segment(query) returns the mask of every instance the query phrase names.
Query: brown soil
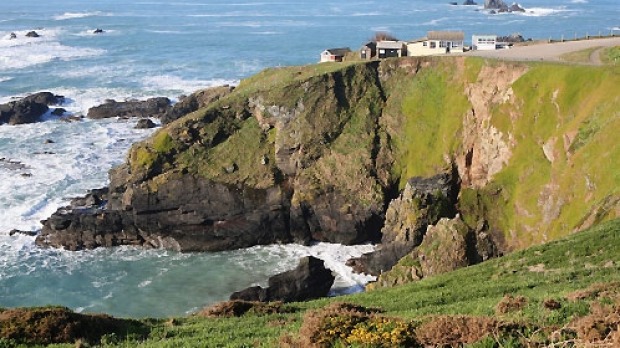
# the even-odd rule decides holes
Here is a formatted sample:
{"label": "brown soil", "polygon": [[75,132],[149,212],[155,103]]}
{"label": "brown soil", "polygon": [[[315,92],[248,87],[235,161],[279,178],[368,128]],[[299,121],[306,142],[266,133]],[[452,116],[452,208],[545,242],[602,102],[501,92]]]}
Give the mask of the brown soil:
{"label": "brown soil", "polygon": [[568,294],[565,298],[571,301],[581,300],[588,299],[595,299],[599,298],[608,297],[611,299],[620,299],[620,282],[611,282],[609,283],[597,283],[592,285],[584,290],[578,290]]}
{"label": "brown soil", "polygon": [[455,347],[474,343],[483,339],[488,336],[498,337],[512,330],[511,326],[500,322],[494,319],[486,317],[458,316],[441,316],[435,318],[419,327],[416,331],[417,338],[423,346],[442,347]]}
{"label": "brown soil", "polygon": [[282,302],[271,302],[267,303],[259,302],[236,300],[228,301],[217,303],[212,306],[208,307],[197,313],[198,316],[209,317],[239,317],[245,315],[246,313],[250,313],[258,315],[264,315],[290,312],[291,310],[284,307]]}
{"label": "brown soil", "polygon": [[505,295],[496,306],[496,314],[504,314],[515,311],[518,311],[522,309],[526,306],[528,301],[525,297],[521,296],[517,296],[515,297],[511,295]]}
{"label": "brown soil", "polygon": [[130,334],[137,334],[142,337],[145,332],[144,324],[132,320],[118,319],[105,315],[88,315],[76,313],[64,307],[49,307],[47,308],[11,309],[0,312],[0,338],[12,340],[20,343],[31,344],[73,343],[77,341],[84,341],[92,343],[99,342],[104,334],[114,334],[120,338]]}

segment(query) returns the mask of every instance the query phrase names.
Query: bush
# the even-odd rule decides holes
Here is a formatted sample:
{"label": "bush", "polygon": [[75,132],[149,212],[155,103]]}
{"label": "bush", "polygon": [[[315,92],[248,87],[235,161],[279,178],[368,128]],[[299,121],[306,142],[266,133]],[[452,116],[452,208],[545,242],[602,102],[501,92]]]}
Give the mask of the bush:
{"label": "bush", "polygon": [[315,347],[330,347],[334,345],[354,345],[380,347],[414,347],[418,345],[415,336],[415,328],[412,323],[404,321],[400,319],[381,316],[379,310],[346,303],[335,303],[319,310],[308,312],[305,317],[300,332],[300,339],[296,342],[291,342],[290,336],[286,340],[288,346]]}

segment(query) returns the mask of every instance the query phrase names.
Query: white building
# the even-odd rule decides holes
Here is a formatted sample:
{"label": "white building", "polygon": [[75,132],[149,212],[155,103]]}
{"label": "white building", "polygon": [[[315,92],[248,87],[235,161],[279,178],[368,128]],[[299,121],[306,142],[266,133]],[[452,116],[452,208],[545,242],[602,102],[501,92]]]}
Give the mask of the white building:
{"label": "white building", "polygon": [[428,31],[427,37],[409,42],[407,44],[407,51],[409,56],[423,56],[463,52],[464,46],[464,33],[461,31]]}
{"label": "white building", "polygon": [[493,50],[497,49],[497,35],[472,35],[472,50]]}

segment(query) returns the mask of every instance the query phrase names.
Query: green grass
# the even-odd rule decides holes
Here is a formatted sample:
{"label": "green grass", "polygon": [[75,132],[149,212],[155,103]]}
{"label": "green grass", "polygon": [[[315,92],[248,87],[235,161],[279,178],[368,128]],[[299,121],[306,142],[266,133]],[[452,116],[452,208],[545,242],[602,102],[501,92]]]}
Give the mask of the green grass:
{"label": "green grass", "polygon": [[620,46],[614,46],[616,47],[605,48],[601,54],[601,59],[604,64],[611,65],[620,65]]}
{"label": "green grass", "polygon": [[590,57],[593,52],[601,48],[602,47],[592,47],[594,48],[589,48],[584,50],[573,52],[567,53],[560,56],[560,59],[567,62],[576,63],[589,63],[590,61]]}
{"label": "green grass", "polygon": [[[454,135],[459,133],[462,126],[463,118],[471,106],[463,91],[463,82],[460,76],[456,75],[456,67],[452,64],[439,64],[431,69],[425,69],[420,72],[401,87],[405,93],[401,100],[395,98],[396,103],[401,102],[401,111],[405,122],[399,135],[395,141],[399,159],[396,170],[401,178],[400,187],[404,187],[406,180],[414,176],[430,176],[444,170],[446,166],[445,154],[453,154],[459,145],[459,138]],[[468,71],[471,76],[480,69],[477,59]]]}
{"label": "green grass", "polygon": [[[305,311],[322,307],[334,301],[344,301],[370,307],[378,307],[385,310],[385,315],[419,321],[434,315],[456,315],[495,316],[495,306],[507,294],[524,296],[528,299],[527,306],[522,310],[502,315],[498,319],[517,321],[535,326],[564,325],[574,318],[589,313],[590,298],[574,302],[565,299],[566,295],[576,290],[584,289],[595,283],[607,283],[620,281],[620,218],[560,240],[521,251],[476,265],[401,286],[334,298],[291,304],[295,313],[262,316],[248,315],[238,318],[210,318],[190,317],[171,320],[149,321],[151,332],[145,341],[116,342],[106,346],[129,347],[184,347],[197,346],[220,347],[276,347],[280,336],[286,333],[297,335]],[[550,311],[543,308],[541,303],[547,299],[555,299],[563,305],[560,310]],[[57,345],[57,347],[71,347],[74,345]]]}

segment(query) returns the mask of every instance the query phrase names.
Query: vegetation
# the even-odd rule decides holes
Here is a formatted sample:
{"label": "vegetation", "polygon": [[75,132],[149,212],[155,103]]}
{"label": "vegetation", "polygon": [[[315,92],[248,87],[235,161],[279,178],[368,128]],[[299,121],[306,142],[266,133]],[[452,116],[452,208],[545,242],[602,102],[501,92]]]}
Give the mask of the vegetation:
{"label": "vegetation", "polygon": [[[155,321],[146,319],[141,324],[149,328],[143,337],[134,335],[122,336],[106,335],[100,340],[104,347],[174,347],[197,346],[222,347],[278,347],[312,342],[327,347],[363,347],[413,346],[418,343],[434,345],[469,343],[472,347],[527,346],[544,346],[552,343],[582,346],[587,342],[612,345],[619,340],[617,315],[620,311],[620,220],[613,220],[591,229],[548,244],[538,246],[473,266],[401,286],[352,295],[287,305],[275,304],[269,306],[243,307],[238,316],[226,315],[235,311],[234,307],[224,306],[203,313],[223,313],[219,315],[203,315]],[[5,336],[0,342],[1,347],[20,347],[20,340]],[[76,346],[59,344],[55,347],[72,347]],[[4,333],[6,321],[0,321]]]}

